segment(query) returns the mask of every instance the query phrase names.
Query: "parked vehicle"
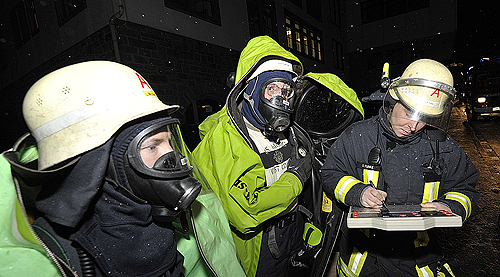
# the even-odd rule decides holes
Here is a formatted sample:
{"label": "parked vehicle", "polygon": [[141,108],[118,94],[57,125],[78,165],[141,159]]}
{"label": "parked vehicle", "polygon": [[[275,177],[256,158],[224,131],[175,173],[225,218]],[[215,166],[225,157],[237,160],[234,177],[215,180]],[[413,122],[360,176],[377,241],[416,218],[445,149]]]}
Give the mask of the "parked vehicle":
{"label": "parked vehicle", "polygon": [[465,96],[464,101],[468,120],[477,120],[479,116],[488,116],[494,114],[500,114],[500,60],[483,60],[479,63],[469,68],[469,69],[465,76],[465,83],[464,92]]}

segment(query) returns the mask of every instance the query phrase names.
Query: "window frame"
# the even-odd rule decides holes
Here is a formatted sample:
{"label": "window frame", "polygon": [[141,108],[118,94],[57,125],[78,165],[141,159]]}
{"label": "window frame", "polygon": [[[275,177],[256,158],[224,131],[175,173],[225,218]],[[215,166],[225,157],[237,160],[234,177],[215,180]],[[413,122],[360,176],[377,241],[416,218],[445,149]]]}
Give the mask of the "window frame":
{"label": "window frame", "polygon": [[20,0],[15,6],[9,13],[10,21],[16,47],[19,48],[23,45],[27,43],[32,37],[39,33],[39,25],[34,3],[34,0]]}
{"label": "window frame", "polygon": [[59,26],[63,26],[66,23],[72,19],[81,12],[87,8],[86,0],[58,0],[53,2],[56,10],[57,18]]}
{"label": "window frame", "polygon": [[430,0],[421,0],[417,1],[411,0],[363,0],[360,6],[361,18],[362,24],[370,23],[376,21],[391,17],[421,9],[430,7]]}
{"label": "window frame", "polygon": [[[172,2],[172,0],[164,0],[164,6],[171,9],[190,15],[208,22],[221,26],[221,21],[219,0],[177,0],[179,3]],[[210,6],[210,10],[212,11],[212,15],[208,15],[204,13],[200,12],[193,8],[193,4],[199,3],[197,2],[208,3]]]}
{"label": "window frame", "polygon": [[[287,39],[286,45],[289,51],[302,55],[316,61],[324,63],[323,42],[322,32],[315,28],[289,11],[285,10],[285,35]],[[304,30],[307,30],[306,35],[304,35]]]}

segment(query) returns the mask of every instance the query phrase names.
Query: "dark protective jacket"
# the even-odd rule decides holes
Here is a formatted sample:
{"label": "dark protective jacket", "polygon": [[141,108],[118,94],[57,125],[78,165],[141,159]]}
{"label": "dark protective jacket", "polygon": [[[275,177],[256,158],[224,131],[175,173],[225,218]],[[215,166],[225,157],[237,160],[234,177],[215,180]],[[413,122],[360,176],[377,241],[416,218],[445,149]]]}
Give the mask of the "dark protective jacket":
{"label": "dark protective jacket", "polygon": [[[137,203],[124,196],[105,180],[108,161],[113,139],[54,170],[37,171],[38,150],[31,136],[24,136],[16,144],[13,151],[4,152],[2,156],[8,161],[9,166],[2,168],[1,175],[15,185],[20,206],[19,211],[31,210],[36,218],[31,225],[23,225],[24,231],[30,233],[36,244],[41,245],[63,276],[125,276],[181,276],[183,257],[177,250],[173,229],[155,225],[150,215],[151,205]],[[19,216],[26,217],[29,213],[20,212]],[[42,275],[46,268],[38,268]],[[15,254],[19,257],[23,255],[21,251]],[[13,275],[19,269],[12,268]],[[28,222],[26,218],[18,220]]]}
{"label": "dark protective jacket", "polygon": [[[426,127],[418,133],[399,138],[392,130],[382,107],[378,116],[354,124],[347,128],[332,146],[322,169],[323,187],[329,196],[348,206],[361,206],[361,196],[371,180],[377,188],[387,191],[386,204],[418,204],[431,201],[438,201],[448,206],[465,221],[473,212],[479,197],[475,185],[479,177],[479,173],[458,143],[442,131]],[[390,268],[395,273],[402,269],[405,262],[413,272],[398,272],[404,275],[409,274],[417,276],[417,271],[430,270],[425,267],[443,258],[432,229],[424,232],[391,232],[376,230],[348,229],[344,222],[340,247],[340,257],[338,269],[344,274],[355,276],[365,273],[370,269],[363,268],[368,255],[376,257],[379,268]],[[381,165],[369,161],[369,152],[375,147],[381,148]]]}
{"label": "dark protective jacket", "polygon": [[[189,227],[191,231],[187,233],[174,232],[169,228],[158,226],[151,220],[149,204],[137,204],[124,196],[103,179],[111,141],[56,170],[38,171],[36,165],[38,152],[32,136],[23,136],[12,150],[4,152],[0,157],[0,207],[4,211],[0,215],[0,271],[2,276],[31,276],[36,272],[44,276],[85,276],[95,270],[96,276],[178,276],[182,271],[185,276],[245,276],[236,256],[236,252],[225,213],[215,194],[210,190],[203,190],[191,206]],[[27,211],[35,211],[35,201],[38,209],[44,213],[31,226]],[[64,177],[64,186],[57,186]]]}

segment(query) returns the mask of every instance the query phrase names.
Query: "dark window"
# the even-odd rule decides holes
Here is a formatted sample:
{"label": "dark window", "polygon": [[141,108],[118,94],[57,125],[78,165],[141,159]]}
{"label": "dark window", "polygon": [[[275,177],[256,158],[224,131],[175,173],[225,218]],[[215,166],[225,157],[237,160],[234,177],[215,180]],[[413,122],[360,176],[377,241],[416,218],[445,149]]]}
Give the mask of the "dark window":
{"label": "dark window", "polygon": [[297,7],[302,8],[302,0],[291,0],[289,1],[297,6]]}
{"label": "dark window", "polygon": [[420,9],[429,7],[430,0],[367,0],[362,2],[361,1],[361,6],[362,24],[367,23],[375,21]]}
{"label": "dark window", "polygon": [[54,2],[57,15],[58,21],[59,26],[61,26],[77,15],[79,13],[84,10],[87,6],[86,5],[86,0],[55,0]]}
{"label": "dark window", "polygon": [[343,70],[344,69],[344,65],[343,60],[344,62],[343,51],[343,47],[341,43],[335,40],[333,40],[333,48],[334,66],[335,68]]}
{"label": "dark window", "polygon": [[330,18],[331,22],[332,22],[339,27],[341,27],[341,9],[340,0],[331,0],[329,1],[330,5]]}
{"label": "dark window", "polygon": [[362,23],[366,23],[371,22],[378,20],[383,19],[384,10],[383,9],[383,0],[369,0],[361,3]]}
{"label": "dark window", "polygon": [[39,32],[39,29],[37,17],[33,0],[21,0],[10,13],[10,18],[14,39],[17,47],[21,46],[25,43],[32,37]]}
{"label": "dark window", "polygon": [[323,57],[322,36],[321,32],[316,29],[298,17],[287,11],[286,10],[285,21],[285,26],[287,41],[287,49],[293,52],[301,54],[315,60],[319,61],[323,61]]}
{"label": "dark window", "polygon": [[307,13],[319,21],[322,22],[322,16],[321,1],[317,0],[306,0],[306,3]]}
{"label": "dark window", "polygon": [[500,71],[496,70],[497,71],[491,71],[484,73],[477,74],[476,79],[476,88],[480,88],[484,89],[488,88],[489,89],[499,88],[500,86]]}
{"label": "dark window", "polygon": [[429,0],[422,0],[418,1],[405,1],[406,6],[408,11],[412,11],[420,9],[429,7]]}
{"label": "dark window", "polygon": [[375,53],[367,56],[368,62],[368,69],[375,69],[382,68],[384,63],[383,61],[383,57],[382,53]]}
{"label": "dark window", "polygon": [[6,44],[2,41],[0,41],[0,72],[5,71],[3,70],[7,69],[6,53],[5,54],[4,44]]}
{"label": "dark window", "polygon": [[404,2],[405,1],[397,0],[385,0],[383,1],[384,11],[384,18],[389,17],[390,17],[405,13],[406,9],[405,4],[400,2]]}
{"label": "dark window", "polygon": [[216,24],[220,26],[221,25],[219,8],[219,4],[218,0],[164,0],[164,6],[182,12],[207,21]]}
{"label": "dark window", "polygon": [[386,53],[387,61],[390,65],[395,65],[402,64],[403,62],[403,51],[400,47],[399,49],[397,49],[389,51]]}
{"label": "dark window", "polygon": [[263,35],[267,35],[271,37],[276,40],[278,40],[277,30],[276,25],[276,17],[275,10],[274,1],[268,0],[247,0],[247,10],[249,21],[249,25],[250,33],[251,37],[254,37]]}
{"label": "dark window", "polygon": [[184,114],[184,120],[181,126],[184,141],[192,151],[200,141],[199,134],[198,125],[210,115],[217,112],[222,108],[223,104],[216,100],[212,99],[200,99],[196,100],[189,104]]}

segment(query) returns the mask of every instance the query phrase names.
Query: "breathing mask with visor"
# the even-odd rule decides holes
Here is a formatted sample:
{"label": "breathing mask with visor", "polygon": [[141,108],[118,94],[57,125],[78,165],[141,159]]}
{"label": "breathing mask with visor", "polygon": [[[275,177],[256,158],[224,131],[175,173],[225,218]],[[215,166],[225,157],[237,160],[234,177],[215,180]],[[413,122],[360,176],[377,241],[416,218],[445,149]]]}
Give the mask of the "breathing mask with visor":
{"label": "breathing mask with visor", "polygon": [[[187,147],[183,141],[179,127],[179,121],[173,117],[160,120],[156,120],[136,135],[129,136],[126,141],[130,141],[123,157],[123,169],[126,181],[132,190],[132,198],[150,204],[152,208],[151,214],[155,220],[162,222],[172,222],[182,211],[186,210],[198,195],[201,190],[201,184],[191,176],[193,160]],[[121,166],[116,166],[119,176]],[[125,179],[122,174],[121,180]]]}
{"label": "breathing mask with visor", "polygon": [[290,124],[290,116],[293,111],[293,102],[295,98],[295,84],[292,79],[292,74],[288,72],[279,70],[267,71],[260,74],[250,80],[244,94],[245,101],[243,103],[242,112],[247,120],[251,122],[254,126],[262,130],[266,137],[277,137],[278,134],[286,130]]}

